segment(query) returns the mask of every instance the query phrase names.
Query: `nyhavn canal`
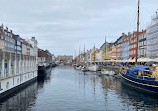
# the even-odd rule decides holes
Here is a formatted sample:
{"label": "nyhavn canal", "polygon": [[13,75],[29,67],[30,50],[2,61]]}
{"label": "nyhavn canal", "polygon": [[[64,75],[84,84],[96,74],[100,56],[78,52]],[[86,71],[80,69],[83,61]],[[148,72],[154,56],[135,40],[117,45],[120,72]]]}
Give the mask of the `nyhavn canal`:
{"label": "nyhavn canal", "polygon": [[27,87],[21,90],[10,97],[0,102],[0,110],[3,111],[10,111],[8,110],[17,111],[72,111],[109,111],[120,111],[125,110],[123,111],[140,110],[156,110],[158,106],[158,101],[157,97],[150,95],[144,93],[137,90],[133,90],[132,88],[121,83],[120,79],[110,76],[100,76],[93,73],[89,72],[84,73],[78,70],[74,70],[71,66],[66,66],[62,65],[54,68],[53,67],[51,73],[47,75],[44,80],[37,81],[32,83]]}

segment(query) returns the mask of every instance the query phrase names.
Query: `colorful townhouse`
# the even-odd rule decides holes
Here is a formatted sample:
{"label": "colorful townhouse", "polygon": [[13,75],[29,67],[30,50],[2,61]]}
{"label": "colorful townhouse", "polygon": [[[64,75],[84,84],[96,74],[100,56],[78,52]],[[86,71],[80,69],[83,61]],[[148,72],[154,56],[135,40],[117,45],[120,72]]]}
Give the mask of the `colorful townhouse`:
{"label": "colorful townhouse", "polygon": [[138,51],[139,58],[144,57],[142,58],[146,58],[147,46],[147,37],[146,30],[143,31],[143,29],[141,33],[140,31],[139,40],[139,53]]}
{"label": "colorful townhouse", "polygon": [[100,61],[104,61],[105,59],[106,46],[106,43],[104,43],[100,48]]}
{"label": "colorful townhouse", "polygon": [[94,47],[91,51],[91,62],[97,61],[96,60],[96,51],[97,49],[95,47],[94,45]]}
{"label": "colorful townhouse", "polygon": [[136,52],[137,38],[137,32],[133,32],[131,35],[130,41],[129,44],[129,57],[130,59],[134,59],[136,56]]}
{"label": "colorful townhouse", "polygon": [[129,31],[128,36],[124,36],[122,39],[122,60],[128,60],[129,58],[129,42],[131,35]]}
{"label": "colorful townhouse", "polygon": [[103,51],[102,49],[99,50],[99,54],[100,58],[99,61],[101,62],[105,59],[102,59],[102,55]]}
{"label": "colorful townhouse", "polygon": [[111,58],[112,60],[116,60],[116,45],[115,42],[112,46],[112,54]]}
{"label": "colorful townhouse", "polygon": [[118,60],[122,60],[122,39],[125,35],[126,34],[122,33],[122,36],[121,36],[117,39],[115,43],[116,43],[116,59]]}
{"label": "colorful townhouse", "polygon": [[100,50],[98,48],[96,51],[96,61],[99,62],[100,60]]}
{"label": "colorful townhouse", "polygon": [[[143,32],[139,32],[139,37],[138,41],[139,41],[138,45],[138,57],[142,57],[141,56],[143,57],[146,56],[146,36],[145,38],[146,34],[145,36],[146,31],[141,31]],[[132,59],[136,58],[136,54],[137,40],[137,32],[133,32],[131,35],[129,45],[129,58]],[[141,52],[143,54],[139,55]]]}
{"label": "colorful townhouse", "polygon": [[106,43],[106,47],[105,60],[110,60],[111,58],[112,47],[112,43]]}
{"label": "colorful townhouse", "polygon": [[19,54],[22,54],[22,44],[21,37],[18,35],[13,34],[13,38],[15,41],[15,52]]}

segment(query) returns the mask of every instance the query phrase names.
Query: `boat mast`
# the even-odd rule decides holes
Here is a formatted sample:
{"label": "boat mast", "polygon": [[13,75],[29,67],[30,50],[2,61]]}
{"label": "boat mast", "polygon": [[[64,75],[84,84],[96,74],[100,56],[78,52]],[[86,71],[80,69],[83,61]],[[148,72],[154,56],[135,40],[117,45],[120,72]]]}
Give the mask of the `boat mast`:
{"label": "boat mast", "polygon": [[105,39],[105,53],[104,57],[105,55],[104,60],[106,59],[106,48],[107,50],[106,46],[107,48],[106,40],[106,36]]}
{"label": "boat mast", "polygon": [[86,59],[85,54],[85,43],[84,46],[84,66],[85,64],[85,57]]}
{"label": "boat mast", "polygon": [[77,60],[76,55],[76,49],[75,51],[75,58],[74,56],[75,60],[75,65],[76,63],[76,58]]}
{"label": "boat mast", "polygon": [[79,48],[79,65],[80,63],[80,46]]}
{"label": "boat mast", "polygon": [[139,13],[140,15],[139,10],[140,0],[138,0],[138,15],[137,28],[137,39],[136,50],[136,54],[135,65],[138,65],[138,60],[137,62],[138,58],[138,49],[139,37]]}

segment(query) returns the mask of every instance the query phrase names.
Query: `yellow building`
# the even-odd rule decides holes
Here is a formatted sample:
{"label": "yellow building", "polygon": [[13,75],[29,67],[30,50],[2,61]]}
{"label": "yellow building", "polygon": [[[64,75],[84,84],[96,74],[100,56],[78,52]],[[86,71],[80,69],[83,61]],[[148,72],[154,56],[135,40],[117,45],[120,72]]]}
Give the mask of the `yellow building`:
{"label": "yellow building", "polygon": [[91,51],[91,55],[90,53],[91,58],[91,62],[97,61],[96,60],[96,50],[98,50],[94,47]]}
{"label": "yellow building", "polygon": [[112,47],[112,43],[108,43],[106,46],[106,47],[105,60],[110,60],[111,58],[111,53]]}
{"label": "yellow building", "polygon": [[102,62],[103,61],[102,56],[103,51],[101,49],[99,52],[100,58],[100,62]]}

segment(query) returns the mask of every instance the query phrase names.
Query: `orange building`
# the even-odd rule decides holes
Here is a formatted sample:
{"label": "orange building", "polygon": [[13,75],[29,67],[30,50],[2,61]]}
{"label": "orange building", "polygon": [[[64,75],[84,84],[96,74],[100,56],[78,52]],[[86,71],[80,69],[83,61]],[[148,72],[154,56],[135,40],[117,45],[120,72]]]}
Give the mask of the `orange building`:
{"label": "orange building", "polygon": [[116,60],[116,47],[113,43],[112,50],[111,59],[114,60]]}
{"label": "orange building", "polygon": [[106,46],[106,50],[105,57],[106,60],[110,60],[111,58],[111,56],[112,52],[111,54],[112,50],[112,43],[108,43]]}

